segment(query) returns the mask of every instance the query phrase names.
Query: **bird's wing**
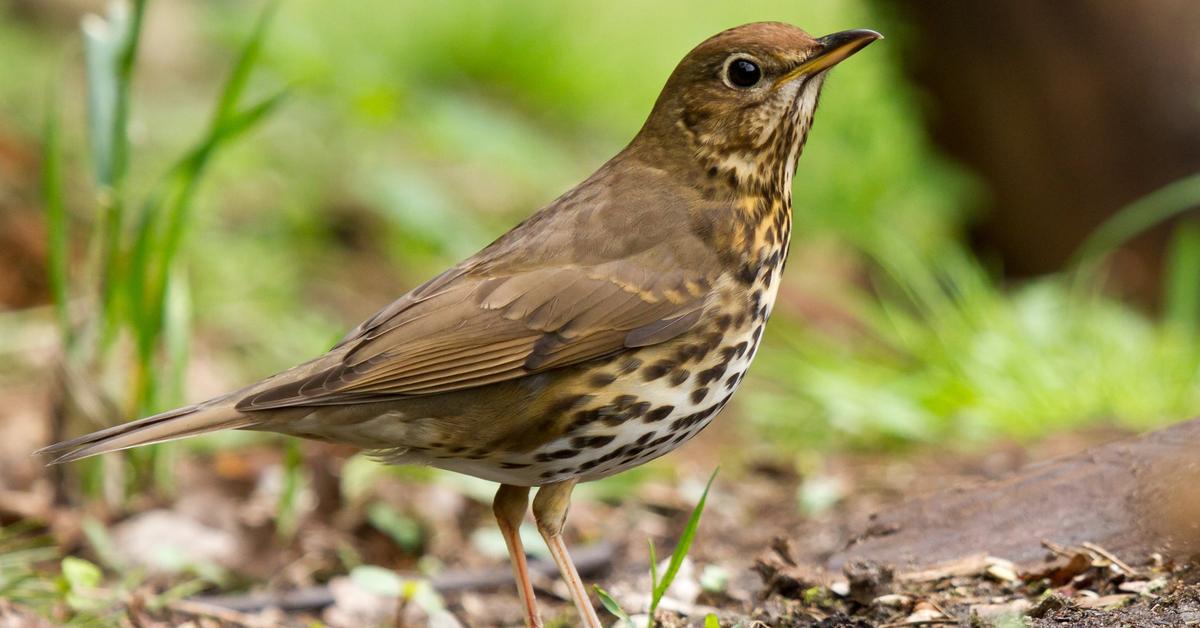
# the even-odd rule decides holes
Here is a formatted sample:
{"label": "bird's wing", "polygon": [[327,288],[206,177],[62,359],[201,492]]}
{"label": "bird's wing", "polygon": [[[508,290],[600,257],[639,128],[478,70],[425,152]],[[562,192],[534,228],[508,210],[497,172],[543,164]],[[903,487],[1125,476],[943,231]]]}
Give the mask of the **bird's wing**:
{"label": "bird's wing", "polygon": [[650,250],[633,258],[587,266],[561,265],[497,274],[495,267],[483,274],[455,268],[393,303],[359,327],[326,357],[268,380],[237,404],[238,410],[249,411],[295,406],[333,405],[448,392],[499,382],[607,356],[624,348],[657,344],[683,333],[697,322],[713,281],[699,273],[653,266],[670,258],[670,252]]}

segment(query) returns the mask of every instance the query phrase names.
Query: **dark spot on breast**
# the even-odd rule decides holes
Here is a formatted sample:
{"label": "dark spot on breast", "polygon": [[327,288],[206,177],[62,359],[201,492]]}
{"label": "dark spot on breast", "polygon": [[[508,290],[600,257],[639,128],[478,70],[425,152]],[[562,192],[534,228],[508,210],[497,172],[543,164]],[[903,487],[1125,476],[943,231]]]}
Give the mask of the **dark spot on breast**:
{"label": "dark spot on breast", "polygon": [[644,380],[648,382],[661,378],[677,366],[675,362],[667,360],[661,360],[649,366],[643,368],[641,372]]}
{"label": "dark spot on breast", "polygon": [[721,314],[715,319],[715,323],[717,327],[719,332],[725,332],[729,327],[732,323],[732,317],[728,314]]}
{"label": "dark spot on breast", "polygon": [[541,462],[547,462],[553,460],[567,459],[578,455],[579,451],[576,449],[561,449],[555,451],[538,454],[535,458],[536,461]]}
{"label": "dark spot on breast", "polygon": [[706,387],[702,387],[692,391],[691,398],[694,403],[700,403],[707,395],[710,390]]}
{"label": "dark spot on breast", "polygon": [[606,426],[616,426],[632,419],[640,417],[650,409],[652,403],[645,401],[638,401],[638,397],[631,395],[619,395],[609,404],[596,409],[597,416]]}
{"label": "dark spot on breast", "polygon": [[719,169],[715,166],[713,166],[708,169],[707,174],[708,178],[715,178],[719,173]]}
{"label": "dark spot on breast", "polygon": [[644,445],[652,439],[656,435],[657,431],[651,431],[644,434],[638,438],[635,444],[640,446]]}
{"label": "dark spot on breast", "polygon": [[573,420],[568,431],[573,431],[585,427],[601,418],[600,409],[589,409],[576,412],[573,416]]}
{"label": "dark spot on breast", "polygon": [[699,350],[695,360],[700,361],[707,356],[709,352],[715,350],[720,344],[724,337],[722,333],[713,332],[705,334],[703,344],[699,345]]}
{"label": "dark spot on breast", "polygon": [[634,357],[627,357],[621,361],[618,367],[618,375],[625,375],[636,371],[642,364],[642,360]]}
{"label": "dark spot on breast", "polygon": [[614,398],[611,403],[618,410],[627,408],[636,402],[638,398],[633,395],[623,394],[625,395],[620,395]]}
{"label": "dark spot on breast", "polygon": [[725,372],[728,366],[724,363],[720,363],[713,367],[705,370],[698,373],[696,382],[702,385],[706,385],[720,378]]}
{"label": "dark spot on breast", "polygon": [[755,290],[752,294],[746,310],[749,317],[754,320],[759,320],[761,314],[763,309],[761,299],[762,295],[761,290]]}
{"label": "dark spot on breast", "polygon": [[696,345],[684,345],[677,349],[674,355],[674,361],[678,363],[685,363],[699,353],[700,347]]}
{"label": "dark spot on breast", "polygon": [[521,463],[505,462],[500,465],[502,469],[520,469],[529,467],[531,465],[527,463]]}
{"label": "dark spot on breast", "polygon": [[643,419],[643,422],[650,423],[659,421],[667,417],[674,411],[675,407],[673,405],[659,406],[646,414]]}
{"label": "dark spot on breast", "polygon": [[725,383],[725,387],[729,390],[734,389],[737,385],[741,377],[741,373],[734,373],[727,379]]}
{"label": "dark spot on breast", "polygon": [[571,446],[577,449],[599,448],[610,443],[615,439],[615,435],[599,435],[601,436],[583,437],[577,437],[571,440]]}
{"label": "dark spot on breast", "polygon": [[673,434],[674,433],[669,433],[647,444],[646,447],[649,449],[657,447],[660,445],[664,444],[670,440]]}
{"label": "dark spot on breast", "polygon": [[744,263],[738,270],[735,277],[739,282],[748,285],[753,284],[757,278],[758,273],[757,269],[751,263]]}
{"label": "dark spot on breast", "polygon": [[618,448],[602,456],[598,460],[601,462],[608,462],[617,458],[624,454],[628,447],[627,445]]}
{"label": "dark spot on breast", "polygon": [[669,380],[672,386],[678,386],[685,382],[690,376],[690,371],[686,369],[677,369],[671,373]]}
{"label": "dark spot on breast", "polygon": [[580,407],[594,399],[594,396],[589,394],[579,394],[564,397],[556,401],[548,408],[547,413],[553,415],[558,415],[565,414]]}
{"label": "dark spot on breast", "polygon": [[616,378],[615,374],[607,373],[596,373],[589,378],[589,382],[593,387],[602,388],[614,382]]}

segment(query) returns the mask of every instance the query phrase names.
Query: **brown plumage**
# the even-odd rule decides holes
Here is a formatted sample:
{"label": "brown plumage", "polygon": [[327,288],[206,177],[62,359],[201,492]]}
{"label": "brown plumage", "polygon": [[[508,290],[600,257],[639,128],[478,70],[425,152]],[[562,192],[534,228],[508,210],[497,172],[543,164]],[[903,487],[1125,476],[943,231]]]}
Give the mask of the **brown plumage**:
{"label": "brown plumage", "polygon": [[502,482],[495,509],[511,549],[529,624],[538,623],[515,526],[524,515],[529,486],[543,486],[534,503],[535,515],[589,626],[596,620],[558,536],[573,483],[613,474],[668,452],[701,430],[732,396],[755,353],[775,298],[791,232],[791,178],[812,119],[825,70],[880,36],[870,31],[850,31],[816,39],[787,24],[759,22],[722,32],[693,49],[670,76],[644,127],[630,145],[586,180],[473,256],[396,300],[352,331],[327,354],[220,398],[108,429],[46,448],[59,462],[226,428],[262,430],[354,444],[393,462],[428,464]]}

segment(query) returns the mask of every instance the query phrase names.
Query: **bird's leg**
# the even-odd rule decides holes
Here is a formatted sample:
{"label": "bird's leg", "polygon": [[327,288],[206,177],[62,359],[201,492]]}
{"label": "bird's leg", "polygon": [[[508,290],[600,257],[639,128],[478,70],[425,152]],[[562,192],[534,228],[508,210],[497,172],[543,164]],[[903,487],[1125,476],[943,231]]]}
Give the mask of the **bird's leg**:
{"label": "bird's leg", "polygon": [[569,555],[562,533],[575,480],[568,480],[540,487],[533,502],[533,512],[539,531],[543,537],[557,565],[581,616],[582,624],[588,628],[602,628],[587,591]]}
{"label": "bird's leg", "polygon": [[525,554],[519,532],[520,527],[528,508],[529,488],[502,484],[496,493],[493,503],[493,509],[500,530],[506,543],[514,576],[525,615],[526,628],[541,628],[543,624],[539,615],[534,592],[530,578]]}

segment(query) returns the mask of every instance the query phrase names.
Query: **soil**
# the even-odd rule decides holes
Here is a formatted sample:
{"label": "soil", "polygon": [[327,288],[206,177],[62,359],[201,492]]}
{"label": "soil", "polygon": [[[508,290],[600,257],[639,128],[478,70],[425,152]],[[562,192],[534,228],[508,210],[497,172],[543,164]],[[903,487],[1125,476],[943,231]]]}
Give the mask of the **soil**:
{"label": "soil", "polygon": [[[660,608],[659,618],[665,626],[700,625],[708,612],[718,615],[721,625],[816,626],[1052,625],[1109,626],[1200,625],[1200,572],[1189,553],[1197,547],[1193,493],[1200,482],[1185,481],[1195,464],[1162,465],[1200,435],[1200,424],[1193,421],[1140,440],[1105,431],[1068,435],[1026,449],[1004,444],[972,455],[920,450],[889,456],[842,456],[828,459],[817,473],[799,474],[785,457],[753,454],[720,470],[688,560]],[[146,601],[185,577],[168,573],[153,575],[122,601],[128,614],[152,626],[200,619],[215,625],[304,625],[316,618],[334,625],[429,623],[429,609],[370,593],[346,576],[346,555],[405,574],[430,573],[449,613],[432,619],[472,626],[521,625],[506,561],[495,551],[490,508],[476,485],[450,487],[406,474],[384,474],[361,495],[344,495],[347,450],[308,442],[303,447],[309,471],[299,527],[290,540],[279,540],[273,521],[280,460],[277,447],[252,447],[185,459],[176,497],[139,500],[121,513],[94,512],[108,523],[112,543],[127,559],[152,565],[154,542],[178,541],[232,574],[227,585],[151,611]],[[683,528],[705,476],[734,437],[727,422],[682,451],[675,461],[654,464],[643,478],[609,494],[581,492],[573,507],[568,535],[585,579],[606,589],[632,614],[645,607],[649,584],[646,539],[654,539],[663,558]],[[65,551],[100,560],[81,532],[80,510],[28,497],[23,510],[39,509]],[[550,564],[535,560],[540,601],[550,625],[573,625],[575,614]],[[405,548],[383,533],[370,505],[378,503],[417,523],[421,534]],[[0,624],[26,611],[12,603],[0,606]],[[1062,456],[1116,438],[1116,443]]]}

